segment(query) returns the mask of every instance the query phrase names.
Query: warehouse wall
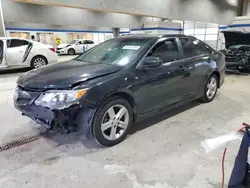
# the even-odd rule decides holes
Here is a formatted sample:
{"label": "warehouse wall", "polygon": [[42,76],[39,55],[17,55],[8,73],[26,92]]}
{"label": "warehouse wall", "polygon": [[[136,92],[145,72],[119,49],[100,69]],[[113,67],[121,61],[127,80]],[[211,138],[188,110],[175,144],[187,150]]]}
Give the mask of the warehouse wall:
{"label": "warehouse wall", "polygon": [[113,0],[86,0],[82,1],[78,0],[29,0],[29,2],[38,3],[69,6],[72,7],[79,7],[87,9],[107,12],[108,11],[148,16],[166,18],[176,19],[191,20],[202,21],[215,23],[226,24],[230,23],[233,18],[237,15],[238,9],[238,5],[241,0],[146,0],[125,0],[121,1]]}
{"label": "warehouse wall", "polygon": [[52,45],[55,47],[56,45],[56,38],[60,38],[62,44],[63,43],[67,43],[74,39],[83,38],[81,39],[85,38],[89,40],[92,40],[97,44],[114,37],[113,36],[112,29],[110,28],[103,27],[71,26],[67,26],[63,25],[59,26],[45,24],[27,23],[5,23],[6,31],[6,36],[11,36],[25,38],[31,38],[32,34],[34,36],[36,40],[40,40],[38,35],[48,36],[46,40],[43,36],[44,41],[40,41],[40,42]]}
{"label": "warehouse wall", "polygon": [[63,30],[83,30],[100,31],[110,31],[108,32],[112,33],[112,29],[107,27],[103,27],[85,26],[78,26],[60,25],[51,25],[47,24],[33,23],[22,23],[10,22],[6,22],[5,25],[8,31],[8,28],[20,28],[35,29],[40,29]]}
{"label": "warehouse wall", "polygon": [[97,12],[79,9],[72,8],[58,7],[37,5],[31,4],[17,3],[11,0],[2,0],[3,12],[5,22],[9,22],[32,23],[37,23],[53,25],[59,25],[84,26],[105,27],[130,28],[139,26],[140,17],[138,16],[127,15],[125,14],[111,13]]}

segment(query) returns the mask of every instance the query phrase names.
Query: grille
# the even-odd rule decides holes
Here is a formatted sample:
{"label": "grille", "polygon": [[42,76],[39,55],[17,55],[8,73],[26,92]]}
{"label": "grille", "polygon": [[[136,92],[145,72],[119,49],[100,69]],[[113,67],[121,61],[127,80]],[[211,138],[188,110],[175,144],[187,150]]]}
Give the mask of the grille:
{"label": "grille", "polygon": [[18,87],[15,92],[14,98],[15,104],[20,105],[31,105],[34,100],[41,94],[41,92],[37,92],[25,90],[23,88],[19,87]]}
{"label": "grille", "polygon": [[26,98],[18,98],[16,101],[17,104],[21,105],[25,105],[29,104],[31,100],[30,100]]}

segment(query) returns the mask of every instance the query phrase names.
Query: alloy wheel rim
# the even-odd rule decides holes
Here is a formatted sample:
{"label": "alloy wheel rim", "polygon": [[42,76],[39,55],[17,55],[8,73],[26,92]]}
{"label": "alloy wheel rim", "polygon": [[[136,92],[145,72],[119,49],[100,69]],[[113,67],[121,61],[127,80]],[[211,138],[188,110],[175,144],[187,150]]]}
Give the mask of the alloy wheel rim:
{"label": "alloy wheel rim", "polygon": [[215,78],[213,77],[212,76],[207,85],[207,89],[206,94],[209,99],[212,99],[216,93],[217,87],[217,82]]}
{"label": "alloy wheel rim", "polygon": [[104,137],[109,140],[116,140],[122,136],[127,129],[129,122],[129,115],[128,111],[126,107],[122,105],[114,105],[107,110],[104,115],[101,122],[101,130]]}
{"label": "alloy wheel rim", "polygon": [[74,51],[73,50],[69,50],[69,54],[72,55],[74,54]]}
{"label": "alloy wheel rim", "polygon": [[44,59],[42,58],[36,58],[34,62],[34,67],[37,68],[41,67],[42,66],[46,65],[46,63]]}

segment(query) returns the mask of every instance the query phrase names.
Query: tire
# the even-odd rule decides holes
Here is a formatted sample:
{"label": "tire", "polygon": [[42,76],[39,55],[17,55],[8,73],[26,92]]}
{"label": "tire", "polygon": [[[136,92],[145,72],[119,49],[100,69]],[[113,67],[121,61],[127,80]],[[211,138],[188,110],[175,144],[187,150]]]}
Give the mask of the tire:
{"label": "tire", "polygon": [[[203,97],[200,99],[204,102],[209,102],[213,101],[217,93],[218,87],[218,77],[214,74],[212,74],[207,81],[205,85],[203,93]],[[209,89],[210,91],[210,92],[208,91]]]}
{"label": "tire", "polygon": [[[128,133],[132,123],[133,119],[132,120],[133,116],[132,108],[129,103],[125,99],[118,97],[113,97],[108,100],[101,105],[100,106],[97,110],[95,114],[93,119],[92,124],[93,135],[95,139],[100,145],[109,147],[117,144],[123,141],[126,137]],[[119,116],[118,113],[124,114],[123,116]],[[112,118],[117,118],[113,121]],[[106,123],[106,127],[104,126]]]}
{"label": "tire", "polygon": [[31,67],[32,69],[36,69],[42,66],[44,66],[48,64],[48,62],[46,58],[42,56],[35,56],[31,61]]}
{"label": "tire", "polygon": [[72,48],[71,47],[68,51],[68,55],[75,55],[75,50]]}

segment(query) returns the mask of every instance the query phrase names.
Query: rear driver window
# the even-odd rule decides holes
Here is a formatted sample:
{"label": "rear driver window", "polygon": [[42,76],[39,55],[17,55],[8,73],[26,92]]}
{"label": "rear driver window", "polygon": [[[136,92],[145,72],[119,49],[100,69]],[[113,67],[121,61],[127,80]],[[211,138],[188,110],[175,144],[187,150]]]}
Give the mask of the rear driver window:
{"label": "rear driver window", "polygon": [[171,40],[167,40],[162,42],[157,43],[148,54],[147,56],[157,57],[159,58],[165,63],[177,60],[179,60],[179,53],[177,44],[175,40],[175,39]]}
{"label": "rear driver window", "polygon": [[184,54],[184,58],[188,58],[198,56],[203,54],[207,54],[208,52],[202,44],[201,43],[200,45],[198,40],[194,40],[190,38],[180,38],[180,41],[182,45]]}
{"label": "rear driver window", "polygon": [[87,40],[87,44],[94,44],[94,42],[90,40]]}
{"label": "rear driver window", "polygon": [[13,39],[12,39],[6,43],[9,45],[6,47],[10,48],[22,46],[30,44],[29,43],[29,42],[25,40]]}

